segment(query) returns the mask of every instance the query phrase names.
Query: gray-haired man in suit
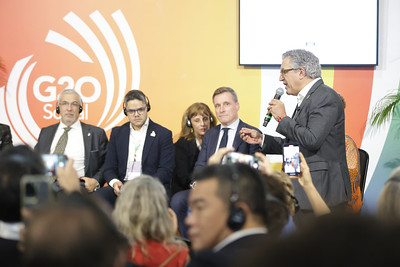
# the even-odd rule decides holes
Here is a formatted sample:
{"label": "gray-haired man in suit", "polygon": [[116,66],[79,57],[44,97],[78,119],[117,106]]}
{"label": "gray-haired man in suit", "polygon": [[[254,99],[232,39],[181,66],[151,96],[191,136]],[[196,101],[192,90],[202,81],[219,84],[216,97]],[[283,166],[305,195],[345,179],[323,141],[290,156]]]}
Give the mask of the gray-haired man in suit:
{"label": "gray-haired man in suit", "polygon": [[[74,158],[74,168],[76,169],[81,180],[84,181],[85,187],[88,192],[92,192],[98,189],[103,181],[102,174],[102,170],[107,150],[108,140],[104,130],[98,127],[84,123],[79,120],[79,115],[82,110],[82,100],[80,95],[75,91],[71,89],[67,89],[59,94],[56,111],[61,117],[60,123],[55,124],[42,129],[39,136],[38,142],[34,149],[40,153],[56,153],[65,154],[70,158]],[[60,150],[60,139],[64,139],[66,134],[68,136],[66,144]]]}
{"label": "gray-haired man in suit", "polygon": [[[274,154],[282,153],[282,143],[287,142],[296,142],[300,144],[300,150],[304,155],[310,168],[313,183],[329,207],[343,206],[351,199],[351,186],[346,159],[345,142],[345,118],[343,104],[339,95],[331,88],[323,83],[321,76],[321,68],[318,58],[310,52],[303,50],[291,50],[282,55],[280,79],[285,86],[287,94],[296,96],[298,104],[292,117],[287,116],[284,103],[274,98],[269,104],[268,110],[279,123],[276,131],[286,137],[285,139],[260,134],[256,131],[248,129],[242,129],[241,136],[248,143],[262,145],[262,152]],[[304,191],[296,179],[292,179],[296,195],[302,210],[311,210],[311,206]]]}

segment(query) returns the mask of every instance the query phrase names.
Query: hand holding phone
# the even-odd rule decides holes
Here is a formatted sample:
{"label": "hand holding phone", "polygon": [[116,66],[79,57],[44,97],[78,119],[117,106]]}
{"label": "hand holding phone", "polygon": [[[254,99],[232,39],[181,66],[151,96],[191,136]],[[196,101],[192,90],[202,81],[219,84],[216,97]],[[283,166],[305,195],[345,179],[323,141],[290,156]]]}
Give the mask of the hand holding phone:
{"label": "hand holding phone", "polygon": [[286,143],[284,144],[283,145],[283,168],[284,172],[290,176],[299,176],[301,172],[300,163],[300,159],[299,152],[300,154],[299,144],[297,143]]}

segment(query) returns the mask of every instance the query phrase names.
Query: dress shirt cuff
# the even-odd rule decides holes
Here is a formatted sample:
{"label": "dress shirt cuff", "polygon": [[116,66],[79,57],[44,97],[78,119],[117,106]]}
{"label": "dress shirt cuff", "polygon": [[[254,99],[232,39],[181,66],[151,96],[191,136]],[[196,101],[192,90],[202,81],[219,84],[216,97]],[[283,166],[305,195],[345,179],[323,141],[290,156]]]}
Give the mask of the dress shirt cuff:
{"label": "dress shirt cuff", "polygon": [[111,186],[113,188],[114,183],[120,180],[115,178],[113,179],[109,182],[109,186]]}

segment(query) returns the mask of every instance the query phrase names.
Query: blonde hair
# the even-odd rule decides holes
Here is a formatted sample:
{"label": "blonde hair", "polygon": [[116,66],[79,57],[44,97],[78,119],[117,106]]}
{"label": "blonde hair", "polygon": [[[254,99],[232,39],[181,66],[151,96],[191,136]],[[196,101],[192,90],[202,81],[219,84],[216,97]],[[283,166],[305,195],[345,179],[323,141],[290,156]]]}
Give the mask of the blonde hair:
{"label": "blonde hair", "polygon": [[195,140],[195,136],[193,131],[192,129],[194,128],[187,126],[187,121],[194,117],[198,115],[208,116],[210,121],[210,128],[214,127],[216,123],[216,118],[213,114],[210,109],[206,104],[199,102],[197,102],[188,107],[183,115],[181,123],[181,132],[180,136],[190,141]]}
{"label": "blonde hair", "polygon": [[161,243],[179,245],[184,245],[174,238],[175,234],[175,230],[168,210],[168,204],[166,192],[163,185],[156,179],[148,175],[142,175],[125,183],[122,188],[121,193],[117,199],[115,208],[113,212],[113,218],[119,230],[129,241],[132,247],[139,245],[144,254],[147,254],[146,241],[150,240]]}
{"label": "blonde hair", "polygon": [[380,220],[387,223],[394,222],[400,222],[400,166],[391,173],[380,195],[378,202],[377,211],[377,215]]}

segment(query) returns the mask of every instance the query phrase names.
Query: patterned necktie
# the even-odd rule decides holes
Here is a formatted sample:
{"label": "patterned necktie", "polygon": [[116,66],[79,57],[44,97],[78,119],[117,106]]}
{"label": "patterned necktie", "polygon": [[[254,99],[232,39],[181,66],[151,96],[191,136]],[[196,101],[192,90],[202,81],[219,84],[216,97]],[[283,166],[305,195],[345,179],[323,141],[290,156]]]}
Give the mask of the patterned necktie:
{"label": "patterned necktie", "polygon": [[65,149],[68,141],[68,133],[71,129],[71,127],[69,126],[64,128],[64,133],[63,133],[58,141],[58,142],[53,153],[56,154],[64,154]]}
{"label": "patterned necktie", "polygon": [[225,147],[227,146],[228,136],[228,132],[229,128],[223,128],[222,130],[224,131],[219,147],[220,148]]}

